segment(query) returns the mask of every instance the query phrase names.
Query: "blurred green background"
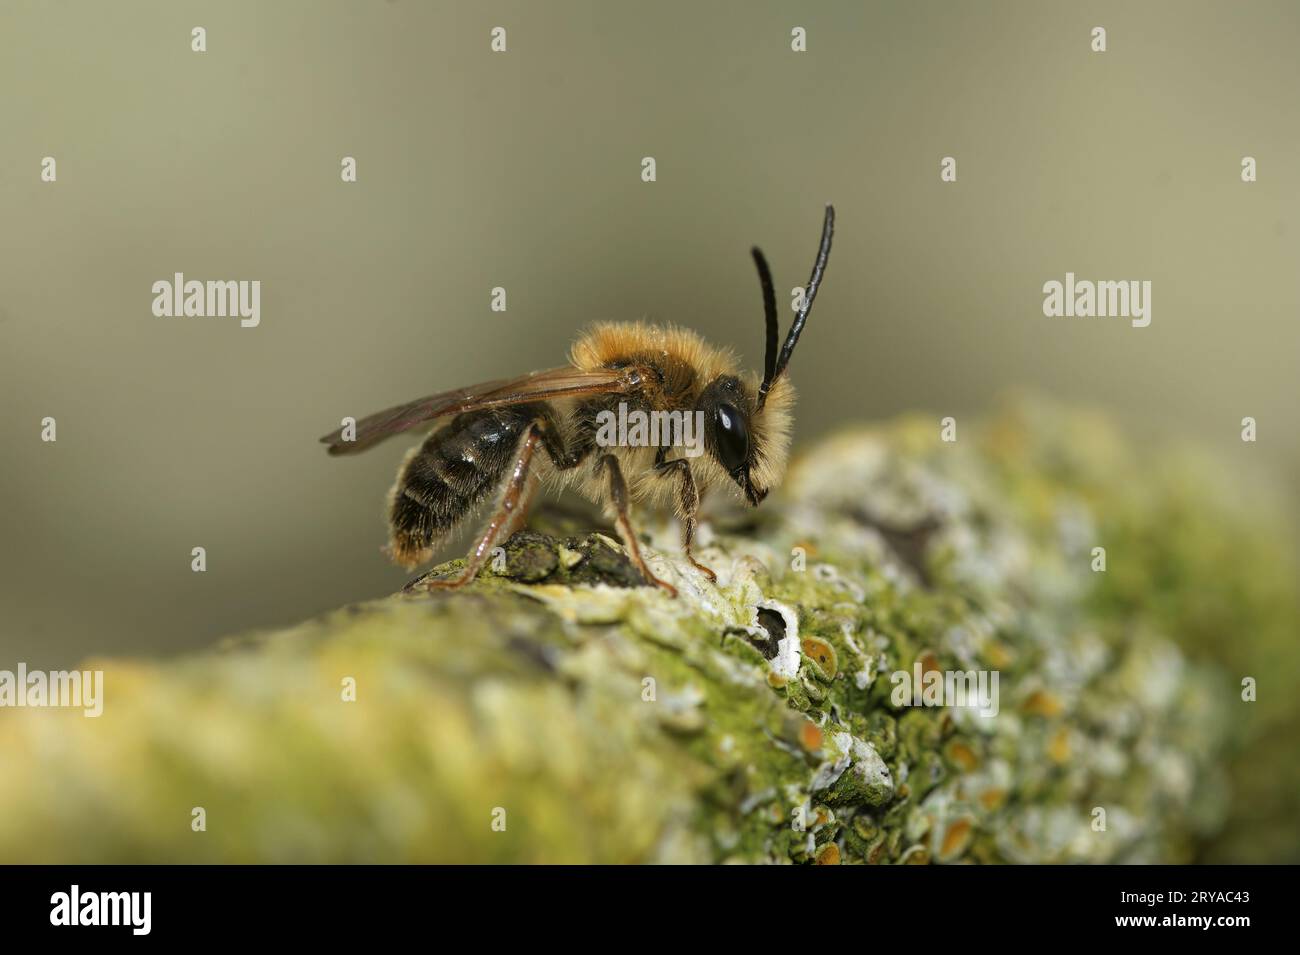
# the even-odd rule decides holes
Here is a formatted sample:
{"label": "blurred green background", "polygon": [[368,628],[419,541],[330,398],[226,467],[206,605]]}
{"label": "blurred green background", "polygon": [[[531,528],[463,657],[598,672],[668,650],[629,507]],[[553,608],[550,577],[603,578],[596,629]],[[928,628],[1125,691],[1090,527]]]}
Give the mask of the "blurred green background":
{"label": "blurred green background", "polygon": [[[181,652],[248,626],[274,625],[396,588],[407,576],[383,559],[383,498],[407,442],[398,440],[353,460],[329,460],[315,440],[339,422],[421,394],[561,362],[574,332],[593,320],[647,317],[683,323],[761,363],[761,307],[748,247],[760,243],[773,263],[780,298],[806,279],[825,201],[835,201],[840,220],[828,278],[795,362],[799,442],[844,422],[913,410],[975,415],[1011,386],[1104,407],[1141,439],[1190,440],[1284,488],[1300,479],[1294,372],[1300,349],[1300,238],[1299,7],[1294,3],[575,3],[539,3],[6,3],[0,10],[0,590],[2,660],[66,666],[86,654]],[[1153,324],[1138,330],[1122,319],[1045,319],[1041,286],[1070,270],[1087,279],[1150,279]],[[151,284],[180,270],[189,278],[261,280],[262,323],[153,317]],[[1242,416],[1259,419],[1259,443],[1240,442]],[[508,53],[489,52],[491,27],[508,29]],[[341,157],[357,157],[359,182],[340,182]],[[940,183],[939,160],[957,157],[958,182]],[[58,183],[40,182],[41,157],[57,158]],[[1241,183],[1240,159],[1258,159],[1259,182]],[[43,416],[58,419],[58,443],[40,442]],[[491,287],[507,288],[509,311],[489,310]],[[191,27],[206,27],[208,52],[190,52]],[[640,181],[641,157],[657,158],[658,182]],[[807,29],[808,52],[790,52],[792,27]],[[192,547],[207,548],[208,572],[190,571]],[[1089,32],[1106,27],[1109,51],[1092,53]]]}

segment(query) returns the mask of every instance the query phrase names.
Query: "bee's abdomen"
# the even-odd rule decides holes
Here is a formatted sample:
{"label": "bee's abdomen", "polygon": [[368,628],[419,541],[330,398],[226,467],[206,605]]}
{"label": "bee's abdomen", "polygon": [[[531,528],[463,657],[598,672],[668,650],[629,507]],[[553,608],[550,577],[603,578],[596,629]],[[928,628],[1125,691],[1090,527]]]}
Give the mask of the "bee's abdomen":
{"label": "bee's abdomen", "polygon": [[461,414],[444,428],[432,434],[403,464],[391,495],[389,516],[391,529],[390,552],[396,561],[410,567],[428,560],[433,548],[500,486],[515,458],[523,434],[543,410],[530,404],[501,409]]}

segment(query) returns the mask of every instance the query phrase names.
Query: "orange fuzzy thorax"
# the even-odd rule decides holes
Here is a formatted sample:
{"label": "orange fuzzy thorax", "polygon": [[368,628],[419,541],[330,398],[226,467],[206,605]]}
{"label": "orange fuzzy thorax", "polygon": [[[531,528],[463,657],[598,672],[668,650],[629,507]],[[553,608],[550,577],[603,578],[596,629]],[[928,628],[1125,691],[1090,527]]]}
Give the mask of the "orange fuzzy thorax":
{"label": "orange fuzzy thorax", "polygon": [[[773,383],[762,409],[757,408],[758,375],[740,373],[736,358],[729,349],[713,346],[693,330],[676,326],[661,326],[645,322],[598,324],[582,335],[571,348],[570,363],[581,369],[605,368],[630,363],[649,364],[663,374],[663,382],[648,382],[644,394],[653,407],[692,409],[703,387],[721,375],[736,375],[745,381],[750,399],[749,422],[755,454],[750,476],[756,488],[764,492],[778,485],[784,475],[790,442],[795,391],[785,373]],[[710,457],[695,460],[696,479],[702,489],[720,484],[736,490],[735,485]]]}

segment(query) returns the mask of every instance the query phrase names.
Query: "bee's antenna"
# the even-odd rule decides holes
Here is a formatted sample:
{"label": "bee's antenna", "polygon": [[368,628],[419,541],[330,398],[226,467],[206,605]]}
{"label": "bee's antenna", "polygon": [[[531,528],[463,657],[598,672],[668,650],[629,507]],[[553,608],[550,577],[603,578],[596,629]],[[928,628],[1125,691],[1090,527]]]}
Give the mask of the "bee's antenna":
{"label": "bee's antenna", "polygon": [[752,247],[751,253],[758,271],[762,289],[765,317],[766,336],[764,362],[764,375],[760,389],[760,396],[765,393],[775,374],[778,346],[778,317],[772,276],[766,259],[758,247]]}
{"label": "bee's antenna", "polygon": [[799,309],[788,333],[786,339],[771,375],[766,375],[759,391],[758,405],[762,406],[772,382],[784,372],[808,317],[824,273],[832,243],[835,216],[833,205],[827,204],[818,254]]}

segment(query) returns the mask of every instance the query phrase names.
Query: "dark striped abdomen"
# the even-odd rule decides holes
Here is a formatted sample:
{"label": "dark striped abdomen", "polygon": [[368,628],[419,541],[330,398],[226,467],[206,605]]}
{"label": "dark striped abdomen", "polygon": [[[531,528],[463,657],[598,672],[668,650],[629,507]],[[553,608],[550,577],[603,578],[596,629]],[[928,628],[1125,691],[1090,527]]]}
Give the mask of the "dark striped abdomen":
{"label": "dark striped abdomen", "polygon": [[433,433],[403,464],[390,499],[391,555],[403,565],[413,566],[428,560],[434,547],[501,486],[516,458],[522,438],[532,422],[547,413],[545,408],[534,403],[499,409],[470,412],[457,416],[445,427]]}

